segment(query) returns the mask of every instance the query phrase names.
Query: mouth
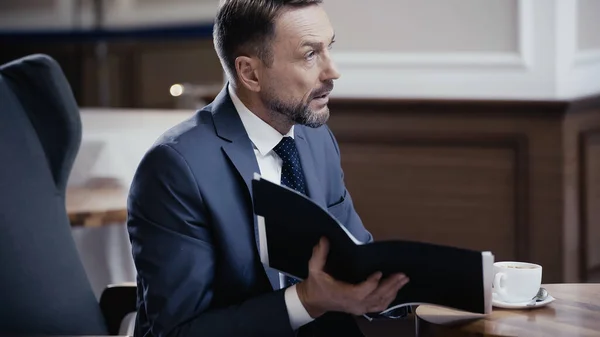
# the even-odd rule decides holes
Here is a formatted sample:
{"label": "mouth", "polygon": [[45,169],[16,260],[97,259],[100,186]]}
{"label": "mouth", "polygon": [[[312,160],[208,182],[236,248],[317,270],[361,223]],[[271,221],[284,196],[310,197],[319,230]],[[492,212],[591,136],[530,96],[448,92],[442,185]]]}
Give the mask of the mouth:
{"label": "mouth", "polygon": [[329,95],[331,93],[328,92],[324,93],[318,96],[316,96],[312,99],[315,99],[313,100],[326,99]]}

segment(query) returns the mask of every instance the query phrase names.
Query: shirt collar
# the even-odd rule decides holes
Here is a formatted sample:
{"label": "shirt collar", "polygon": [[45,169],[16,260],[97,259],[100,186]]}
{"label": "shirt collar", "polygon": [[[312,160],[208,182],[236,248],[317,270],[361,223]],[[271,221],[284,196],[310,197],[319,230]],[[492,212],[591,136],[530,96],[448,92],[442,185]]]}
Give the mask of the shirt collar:
{"label": "shirt collar", "polygon": [[294,125],[286,135],[281,135],[280,133],[271,126],[249,110],[241,101],[229,83],[228,85],[228,91],[234,105],[240,117],[246,131],[250,139],[261,155],[265,156],[282,140],[284,136],[289,136],[294,138]]}

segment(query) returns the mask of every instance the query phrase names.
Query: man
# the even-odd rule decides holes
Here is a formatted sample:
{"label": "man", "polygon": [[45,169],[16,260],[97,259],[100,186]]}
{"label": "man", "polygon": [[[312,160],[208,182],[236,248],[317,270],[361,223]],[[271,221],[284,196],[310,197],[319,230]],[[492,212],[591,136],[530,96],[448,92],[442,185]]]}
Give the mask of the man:
{"label": "man", "polygon": [[138,312],[135,336],[347,336],[360,335],[351,316],[384,310],[408,279],[403,275],[392,275],[382,280],[379,272],[358,285],[347,284],[333,279],[322,270],[328,253],[327,240],[322,240],[314,249],[307,279],[295,285],[261,264],[257,248],[256,219],[252,211],[250,182],[255,172],[260,172],[263,177],[298,190],[325,207],[361,241],[373,240],[353,208],[351,198],[344,185],[338,146],[332,134],[325,124],[329,117],[328,97],[339,75],[328,52],[334,41],[334,33],[320,0],[224,0],[215,20],[214,35],[215,47],[230,81],[215,101],[186,121],[165,133],[149,151],[140,164],[130,191],[128,225],[138,277]]}

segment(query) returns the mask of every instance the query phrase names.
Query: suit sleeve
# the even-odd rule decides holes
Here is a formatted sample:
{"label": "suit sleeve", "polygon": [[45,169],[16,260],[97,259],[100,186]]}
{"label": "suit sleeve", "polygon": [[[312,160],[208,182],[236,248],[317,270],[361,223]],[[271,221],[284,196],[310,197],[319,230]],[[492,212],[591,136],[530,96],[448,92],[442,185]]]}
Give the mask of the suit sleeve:
{"label": "suit sleeve", "polygon": [[340,178],[340,184],[342,187],[342,203],[332,207],[337,209],[331,213],[339,214],[340,222],[345,225],[352,234],[359,240],[365,243],[374,241],[371,234],[364,226],[360,217],[356,211],[353,204],[352,198],[345,185],[344,178],[344,173],[341,167],[341,157],[339,147],[334,135],[328,127],[327,129],[336,152],[337,158],[335,165],[339,165]]}
{"label": "suit sleeve", "polygon": [[138,275],[139,299],[138,316],[143,317],[153,336],[293,336],[286,308],[283,290],[268,293],[225,308],[209,309],[213,294],[213,285],[217,259],[217,252],[211,237],[210,216],[206,209],[196,180],[183,157],[169,145],[160,145],[149,151],[140,164],[131,187],[128,203],[128,226],[132,247],[133,256]]}

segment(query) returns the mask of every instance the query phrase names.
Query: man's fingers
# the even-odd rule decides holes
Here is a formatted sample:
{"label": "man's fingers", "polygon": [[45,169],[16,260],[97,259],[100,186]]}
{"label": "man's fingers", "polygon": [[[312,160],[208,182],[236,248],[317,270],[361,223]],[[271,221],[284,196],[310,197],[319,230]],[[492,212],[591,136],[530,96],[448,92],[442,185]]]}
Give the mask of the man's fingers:
{"label": "man's fingers", "polygon": [[329,246],[327,239],[323,237],[319,242],[313,249],[312,257],[309,262],[309,270],[316,270],[323,271],[327,258]]}
{"label": "man's fingers", "polygon": [[369,276],[366,280],[354,286],[354,294],[357,300],[362,300],[368,297],[368,295],[377,289],[380,281],[382,277],[382,272],[375,272]]}
{"label": "man's fingers", "polygon": [[387,294],[383,296],[373,299],[371,303],[368,305],[367,312],[377,312],[381,311],[386,310],[389,306],[395,299],[396,298],[395,293],[391,293],[393,294]]}
{"label": "man's fingers", "polygon": [[389,276],[385,278],[373,292],[373,296],[379,296],[386,295],[392,292],[396,292],[401,287],[409,280],[404,274],[395,274]]}
{"label": "man's fingers", "polygon": [[398,290],[408,282],[408,277],[402,274],[397,274],[391,275],[382,280],[382,272],[377,272],[373,273],[364,281],[356,285],[334,280],[330,276],[323,273],[329,251],[329,244],[327,238],[321,238],[318,244],[314,246],[312,256],[309,263],[309,280],[315,285],[310,287],[316,292],[313,297],[324,301],[321,309],[325,311],[340,311],[359,315],[368,312],[382,311],[386,309],[395,298]]}
{"label": "man's fingers", "polygon": [[386,308],[389,304],[391,302],[395,299],[399,290],[409,282],[409,278],[405,276],[401,276],[399,280],[394,286],[389,288],[389,290],[385,293],[384,298],[389,298],[389,300],[385,305]]}
{"label": "man's fingers", "polygon": [[376,272],[369,276],[365,282],[374,283],[379,283],[380,279],[381,281],[382,273],[380,272]]}
{"label": "man's fingers", "polygon": [[370,311],[381,311],[386,309],[389,305],[396,297],[398,290],[408,283],[409,279],[405,275],[401,274],[397,274],[388,277],[370,294],[366,300],[368,309]]}

